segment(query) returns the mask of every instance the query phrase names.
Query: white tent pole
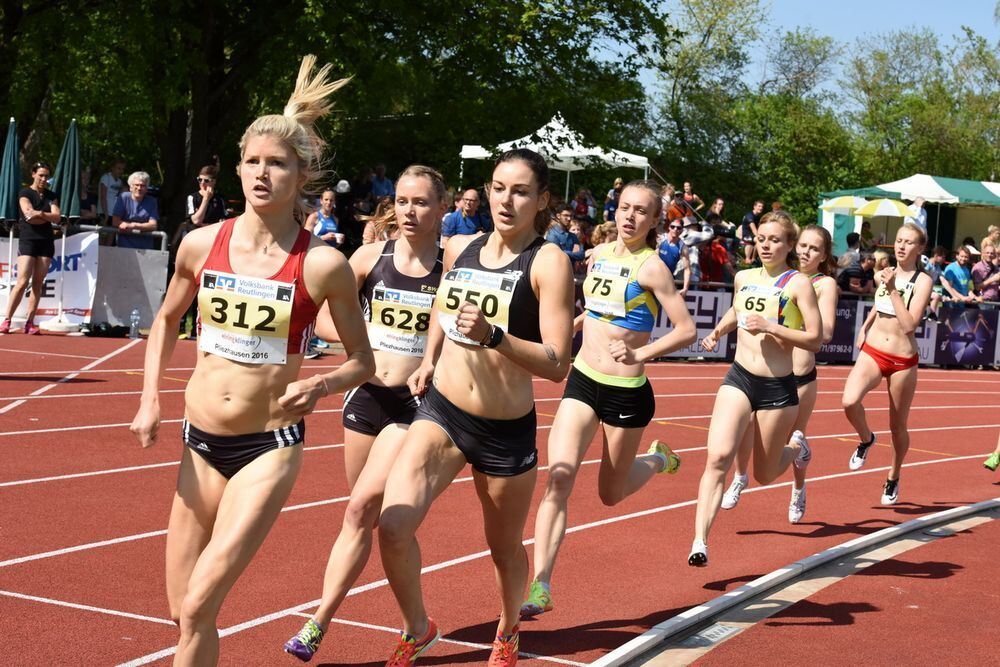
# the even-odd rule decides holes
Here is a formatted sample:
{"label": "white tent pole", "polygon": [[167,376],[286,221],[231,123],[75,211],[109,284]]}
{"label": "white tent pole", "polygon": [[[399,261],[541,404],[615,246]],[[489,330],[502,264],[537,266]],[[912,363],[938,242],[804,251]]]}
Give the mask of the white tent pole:
{"label": "white tent pole", "polygon": [[11,294],[13,270],[14,269],[13,262],[13,247],[14,239],[13,224],[11,224],[9,232],[8,261],[7,265],[8,271],[6,290],[9,304]]}
{"label": "white tent pole", "polygon": [[68,225],[63,232],[61,241],[59,286],[58,312],[56,320],[57,322],[61,322],[63,318],[63,304],[64,280],[66,272],[65,263],[66,230],[68,232]]}
{"label": "white tent pole", "polygon": [[460,159],[460,172],[459,183],[458,187],[460,188],[464,187],[464,159]]}
{"label": "white tent pole", "polygon": [[649,169],[648,164],[645,168],[644,166],[644,180],[648,180],[649,174]]}
{"label": "white tent pole", "polygon": [[571,172],[567,170],[566,175],[566,181],[564,201],[567,202],[569,201],[568,196],[569,195],[570,177]]}

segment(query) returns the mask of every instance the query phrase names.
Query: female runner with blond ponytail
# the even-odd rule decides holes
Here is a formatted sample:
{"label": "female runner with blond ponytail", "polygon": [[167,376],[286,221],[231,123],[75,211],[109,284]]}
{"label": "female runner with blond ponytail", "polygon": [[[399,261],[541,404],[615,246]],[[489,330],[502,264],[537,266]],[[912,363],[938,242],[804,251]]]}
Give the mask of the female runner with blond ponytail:
{"label": "female runner with blond ponytail", "polygon": [[[242,216],[187,234],[178,251],[176,271],[150,333],[146,353],[143,393],[131,429],[144,448],[155,443],[160,424],[159,381],[173,350],[179,320],[196,294],[201,312],[198,361],[187,387],[181,464],[168,527],[166,554],[166,583],[171,615],[181,628],[174,665],[212,665],[218,662],[219,646],[216,618],[224,599],[265,538],[292,489],[300,467],[305,430],[303,419],[323,397],[361,384],[374,373],[374,362],[357,296],[353,274],[344,256],[300,227],[299,200],[306,186],[318,176],[323,145],[312,126],[332,108],[327,98],[346,81],[329,82],[329,64],[314,74],[315,57],[304,57],[294,91],[282,115],[261,116],[248,127],[240,141],[241,157],[238,169],[248,207]],[[348,356],[344,364],[332,373],[297,379],[318,308],[327,303]]]}

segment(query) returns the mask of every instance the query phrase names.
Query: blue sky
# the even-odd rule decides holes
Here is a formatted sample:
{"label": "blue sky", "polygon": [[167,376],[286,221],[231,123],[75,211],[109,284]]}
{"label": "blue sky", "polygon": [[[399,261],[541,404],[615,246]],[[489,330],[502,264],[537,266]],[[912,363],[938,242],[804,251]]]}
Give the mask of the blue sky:
{"label": "blue sky", "polygon": [[[954,36],[962,34],[962,25],[969,26],[995,44],[1000,38],[1000,28],[993,19],[997,0],[770,0],[770,25],[779,34],[797,27],[810,27],[820,34],[832,37],[841,44],[854,45],[859,38],[902,29],[930,27],[940,38],[943,47],[954,42]],[[759,43],[754,47],[754,62],[749,69],[748,76],[751,81],[761,80],[764,46]]]}

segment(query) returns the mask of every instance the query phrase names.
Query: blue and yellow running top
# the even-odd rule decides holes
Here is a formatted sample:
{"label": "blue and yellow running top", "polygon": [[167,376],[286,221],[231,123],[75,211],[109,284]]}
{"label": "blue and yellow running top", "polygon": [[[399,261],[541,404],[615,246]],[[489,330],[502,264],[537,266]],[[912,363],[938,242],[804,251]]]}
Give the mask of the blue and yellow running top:
{"label": "blue and yellow running top", "polygon": [[635,253],[628,253],[621,257],[614,255],[616,244],[610,243],[599,247],[583,284],[583,292],[585,296],[585,307],[589,316],[626,329],[647,332],[652,330],[660,309],[660,304],[652,293],[642,288],[638,282],[638,272],[646,260],[656,256],[656,251],[647,247]]}
{"label": "blue and yellow running top", "polygon": [[781,274],[777,279],[773,279],[761,268],[743,271],[741,288],[734,296],[734,307],[736,311],[740,328],[744,328],[747,316],[756,314],[785,327],[796,330],[802,330],[804,326],[801,314],[797,306],[786,291],[786,285],[798,271],[791,269]]}

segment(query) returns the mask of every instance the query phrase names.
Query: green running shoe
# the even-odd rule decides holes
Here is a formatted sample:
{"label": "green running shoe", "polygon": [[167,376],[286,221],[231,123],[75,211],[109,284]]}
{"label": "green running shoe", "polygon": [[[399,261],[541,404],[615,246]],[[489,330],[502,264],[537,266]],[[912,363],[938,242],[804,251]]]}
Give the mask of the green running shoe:
{"label": "green running shoe", "polygon": [[532,617],[553,609],[552,597],[550,591],[542,584],[536,580],[531,583],[528,596],[521,608],[520,613],[522,618]]}
{"label": "green running shoe", "polygon": [[984,461],[983,466],[988,469],[995,472],[1000,464],[1000,453],[994,452]]}
{"label": "green running shoe", "polygon": [[680,457],[675,453],[664,443],[658,440],[654,440],[646,454],[657,456],[663,460],[663,468],[658,472],[673,474],[677,472],[681,463]]}

